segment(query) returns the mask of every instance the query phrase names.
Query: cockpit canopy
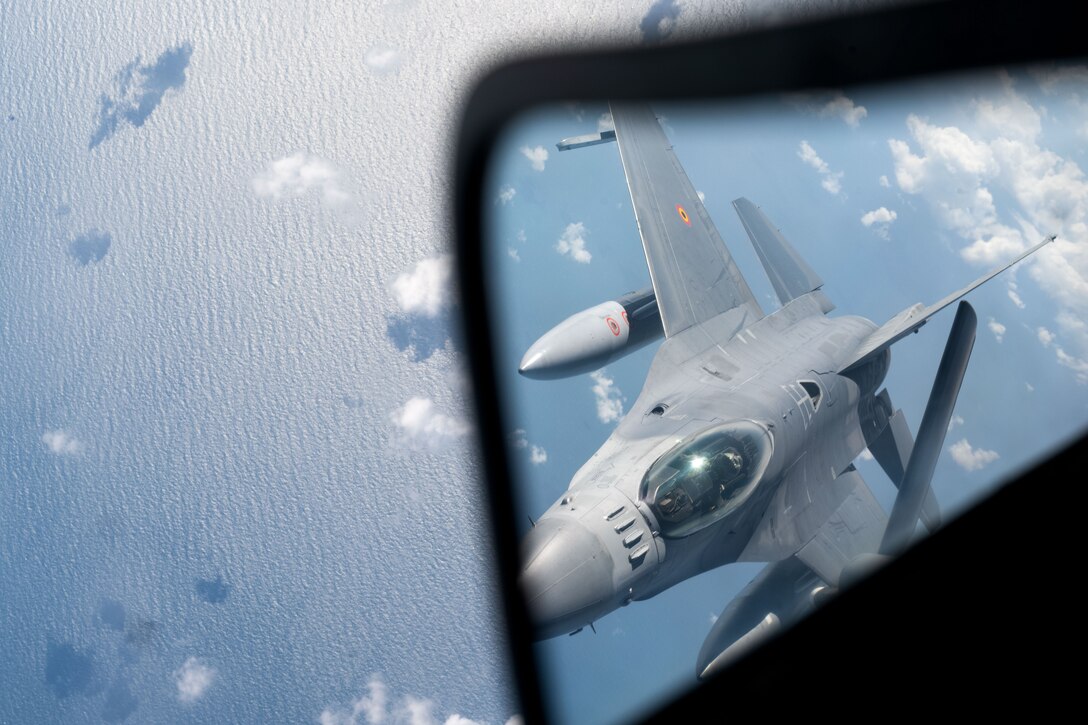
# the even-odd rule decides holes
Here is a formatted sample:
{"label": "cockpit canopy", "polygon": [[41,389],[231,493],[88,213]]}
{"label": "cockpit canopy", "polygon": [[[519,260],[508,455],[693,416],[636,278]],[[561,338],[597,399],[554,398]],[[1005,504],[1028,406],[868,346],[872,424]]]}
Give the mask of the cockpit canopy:
{"label": "cockpit canopy", "polygon": [[769,431],[754,421],[740,420],[713,427],[683,441],[660,457],[647,471],[640,489],[640,499],[650,506],[659,523],[662,535],[670,537],[686,536],[720,519],[738,507],[755,488],[770,461],[773,445]]}

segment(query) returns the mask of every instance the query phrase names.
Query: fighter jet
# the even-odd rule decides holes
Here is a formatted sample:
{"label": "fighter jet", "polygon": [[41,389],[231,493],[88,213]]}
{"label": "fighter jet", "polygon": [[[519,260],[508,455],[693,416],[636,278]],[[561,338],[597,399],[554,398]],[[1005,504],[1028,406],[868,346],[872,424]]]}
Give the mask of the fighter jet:
{"label": "fighter jet", "polygon": [[[531,346],[518,369],[524,376],[546,380],[588,372],[663,337],[639,397],[605,443],[575,474],[564,494],[536,521],[523,540],[521,583],[540,639],[575,632],[615,609],[651,597],[692,576],[735,561],[769,563],[717,618],[697,657],[696,674],[702,679],[722,669],[746,650],[790,624],[909,544],[919,522],[930,531],[940,525],[940,514],[930,484],[975,338],[976,314],[961,300],[916,437],[882,385],[890,364],[890,346],[926,324],[934,314],[1046,244],[1051,236],[1010,262],[930,306],[915,304],[881,326],[859,316],[828,316],[834,308],[817,275],[756,205],[742,197],[733,204],[782,306],[765,314],[742,276],[649,106],[612,104],[615,130],[561,141],[559,151],[617,141],[653,287],[592,307],[561,322]],[[867,448],[899,491],[887,516],[852,463]]]}

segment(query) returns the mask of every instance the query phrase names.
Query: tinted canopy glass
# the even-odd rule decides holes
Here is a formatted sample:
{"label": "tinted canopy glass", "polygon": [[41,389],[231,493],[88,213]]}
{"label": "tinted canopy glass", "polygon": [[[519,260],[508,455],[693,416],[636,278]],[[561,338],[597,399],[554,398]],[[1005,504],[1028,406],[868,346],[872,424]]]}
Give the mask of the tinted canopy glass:
{"label": "tinted canopy glass", "polygon": [[773,449],[772,440],[767,429],[751,421],[734,421],[707,430],[680,443],[657,460],[646,474],[641,489],[641,497],[652,509],[665,536],[685,536],[718,520],[737,507],[752,491],[765,470]]}

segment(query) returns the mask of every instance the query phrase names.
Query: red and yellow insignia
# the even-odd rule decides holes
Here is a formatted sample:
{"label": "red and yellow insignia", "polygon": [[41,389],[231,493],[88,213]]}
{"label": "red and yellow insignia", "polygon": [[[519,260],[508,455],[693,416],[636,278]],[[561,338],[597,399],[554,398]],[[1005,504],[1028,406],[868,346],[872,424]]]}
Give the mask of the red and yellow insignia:
{"label": "red and yellow insignia", "polygon": [[681,219],[687,226],[691,227],[691,222],[689,214],[683,206],[677,203],[676,209]]}

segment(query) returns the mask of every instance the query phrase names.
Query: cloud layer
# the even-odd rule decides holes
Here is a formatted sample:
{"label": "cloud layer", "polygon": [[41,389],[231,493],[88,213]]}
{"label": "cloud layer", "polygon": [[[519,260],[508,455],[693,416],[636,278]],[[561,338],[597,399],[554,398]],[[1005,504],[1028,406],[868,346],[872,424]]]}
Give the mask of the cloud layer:
{"label": "cloud layer", "polygon": [[[994,92],[971,100],[971,115],[959,126],[941,125],[912,114],[906,120],[909,139],[889,139],[896,181],[902,191],[922,198],[935,211],[944,226],[959,235],[965,244],[959,252],[964,260],[983,268],[1008,260],[1049,233],[1059,238],[1025,264],[1033,280],[1060,306],[1054,322],[1076,352],[1054,345],[1057,362],[1073,370],[1079,382],[1088,382],[1088,274],[1088,180],[1074,159],[1065,158],[1047,148],[1043,139],[1045,109],[1031,106],[1008,74],[1001,74]],[[1025,306],[1015,281],[1007,281],[1009,298],[1020,308]]]}

